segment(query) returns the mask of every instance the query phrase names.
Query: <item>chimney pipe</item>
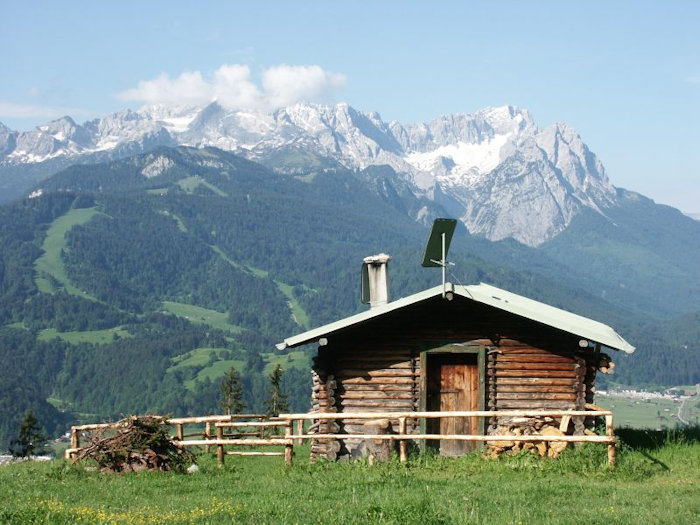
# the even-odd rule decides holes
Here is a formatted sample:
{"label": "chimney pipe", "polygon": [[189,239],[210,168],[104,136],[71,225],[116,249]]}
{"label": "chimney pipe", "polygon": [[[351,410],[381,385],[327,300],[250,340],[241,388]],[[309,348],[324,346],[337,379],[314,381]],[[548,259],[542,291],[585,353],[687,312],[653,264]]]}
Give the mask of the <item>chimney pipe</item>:
{"label": "chimney pipe", "polygon": [[389,301],[388,278],[388,263],[392,258],[388,255],[383,253],[376,255],[367,257],[363,259],[362,276],[362,303],[369,303],[371,308],[373,308],[387,304]]}

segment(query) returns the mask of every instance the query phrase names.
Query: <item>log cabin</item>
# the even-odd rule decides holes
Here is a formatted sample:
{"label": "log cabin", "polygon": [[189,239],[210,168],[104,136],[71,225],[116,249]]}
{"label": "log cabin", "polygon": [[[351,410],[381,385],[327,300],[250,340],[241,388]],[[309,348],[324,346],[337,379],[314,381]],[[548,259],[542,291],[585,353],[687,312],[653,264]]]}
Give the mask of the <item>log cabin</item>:
{"label": "log cabin", "polygon": [[[596,370],[610,367],[610,358],[601,350],[610,349],[631,353],[635,349],[609,326],[487,284],[457,285],[446,283],[394,301],[389,301],[387,265],[391,257],[382,254],[364,259],[369,278],[369,310],[286,339],[276,347],[280,350],[316,343],[318,347],[312,366],[311,411],[320,413],[458,411],[485,410],[495,412],[491,418],[440,418],[408,421],[407,433],[503,435],[518,430],[518,425],[540,430],[545,422],[525,418],[499,417],[498,411],[515,409],[582,410],[594,399]],[[337,434],[339,438],[312,440],[311,457],[333,459],[366,455],[364,440],[343,439],[342,434],[362,434],[366,427],[366,419],[317,420],[315,431],[320,434]],[[470,441],[442,440],[427,444],[443,455],[460,455],[480,446]],[[548,418],[548,422],[568,434],[583,434],[593,423],[592,418],[574,417],[571,422]]]}

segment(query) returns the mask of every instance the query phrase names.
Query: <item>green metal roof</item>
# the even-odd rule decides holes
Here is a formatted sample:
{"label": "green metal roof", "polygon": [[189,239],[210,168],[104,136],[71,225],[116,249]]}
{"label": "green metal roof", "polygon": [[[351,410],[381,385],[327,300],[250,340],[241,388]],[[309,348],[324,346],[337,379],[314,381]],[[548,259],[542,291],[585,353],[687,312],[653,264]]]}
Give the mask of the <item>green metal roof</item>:
{"label": "green metal roof", "polygon": [[[634,352],[635,348],[609,326],[582,316],[545,304],[484,283],[465,286],[447,283],[447,289],[457,296],[485,304],[575,335],[606,347],[628,353]],[[320,327],[308,331],[286,339],[276,347],[280,350],[305,344],[326,337],[338,331],[394,311],[443,294],[443,285],[435,287]]]}

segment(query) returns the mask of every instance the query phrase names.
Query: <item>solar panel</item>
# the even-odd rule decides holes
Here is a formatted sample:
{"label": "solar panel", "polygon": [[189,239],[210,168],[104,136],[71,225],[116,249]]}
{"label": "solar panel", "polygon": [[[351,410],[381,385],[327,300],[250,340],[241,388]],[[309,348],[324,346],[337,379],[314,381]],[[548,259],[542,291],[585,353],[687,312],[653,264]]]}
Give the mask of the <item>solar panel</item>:
{"label": "solar panel", "polygon": [[[444,267],[452,238],[457,223],[457,219],[437,218],[434,222],[425,250],[422,265],[424,267]],[[443,251],[443,235],[444,237],[444,254]]]}

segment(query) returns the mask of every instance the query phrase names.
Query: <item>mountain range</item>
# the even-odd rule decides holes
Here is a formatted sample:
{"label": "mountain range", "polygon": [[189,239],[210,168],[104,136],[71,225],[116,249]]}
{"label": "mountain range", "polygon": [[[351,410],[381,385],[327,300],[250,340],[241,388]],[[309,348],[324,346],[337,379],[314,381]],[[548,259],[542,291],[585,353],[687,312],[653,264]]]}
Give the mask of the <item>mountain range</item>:
{"label": "mountain range", "polygon": [[[22,195],[31,185],[71,164],[101,162],[143,152],[158,146],[210,146],[236,153],[281,172],[298,173],[313,167],[343,166],[352,170],[384,165],[392,167],[412,193],[436,203],[461,220],[471,233],[493,240],[511,238],[533,247],[555,238],[585,209],[604,215],[619,202],[616,190],[609,180],[600,161],[571,126],[560,123],[539,130],[528,111],[511,106],[484,109],[472,114],[450,114],[422,124],[409,125],[383,121],[377,112],[364,113],[344,104],[331,105],[299,104],[268,113],[228,110],[215,102],[204,108],[155,106],[136,111],[126,110],[79,125],[67,116],[26,132],[15,132],[0,124],[0,185],[5,201]],[[417,209],[414,218],[421,221],[426,210]]]}

